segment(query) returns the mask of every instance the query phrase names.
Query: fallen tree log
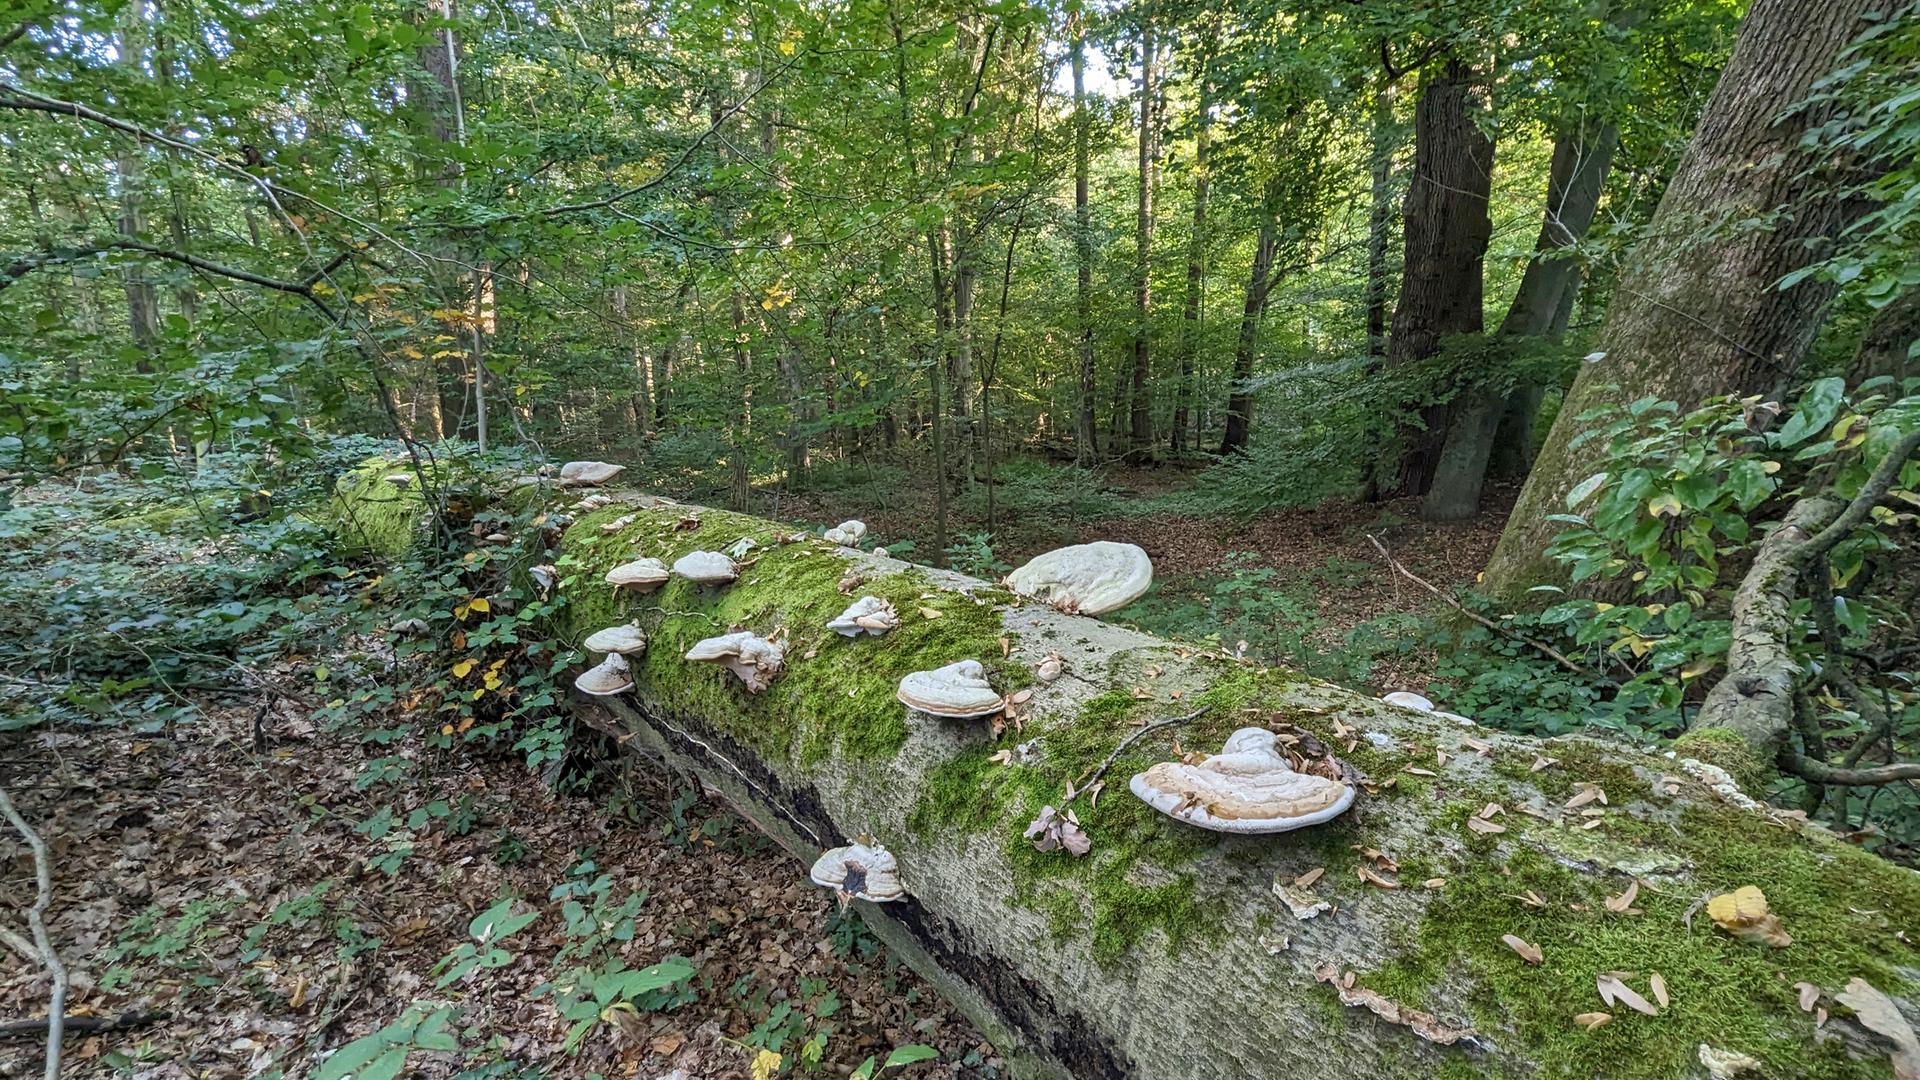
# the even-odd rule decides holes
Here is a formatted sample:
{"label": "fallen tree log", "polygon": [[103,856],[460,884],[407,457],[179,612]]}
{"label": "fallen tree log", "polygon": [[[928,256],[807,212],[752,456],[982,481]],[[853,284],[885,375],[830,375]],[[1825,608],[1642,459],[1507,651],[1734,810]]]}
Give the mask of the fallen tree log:
{"label": "fallen tree log", "polygon": [[[864,833],[896,853],[909,900],[859,908],[875,934],[974,1019],[1023,1075],[1099,1077],[1707,1077],[1709,1052],[1753,1058],[1756,1077],[1887,1077],[1887,1046],[1850,1023],[1830,996],[1860,977],[1897,998],[1912,996],[1920,878],[1791,815],[1745,798],[1718,769],[1592,739],[1525,739],[1394,706],[1317,681],[1023,601],[988,583],[834,546],[765,520],[616,492],[613,504],[578,516],[560,542],[565,641],[633,619],[650,635],[629,695],[578,700],[579,715],[705,781],[801,861]],[[1281,724],[1304,728],[1365,775],[1364,791],[1348,814],[1311,829],[1263,837],[1206,833],[1156,813],[1125,790],[1128,775],[1183,748],[1214,751],[1234,728]],[[986,723],[911,715],[893,696],[903,674],[978,658],[1002,692],[1033,691],[999,739]],[[710,590],[677,578],[653,594],[616,593],[602,578],[614,564],[725,548],[746,537],[756,543],[737,582]],[[724,669],[681,659],[694,641],[738,628],[788,640],[785,670],[757,696]],[[1703,913],[1707,897],[1750,884],[1763,890],[1793,941],[1781,949],[1731,937]],[[1093,844],[1089,855],[1037,851],[1022,832],[1045,805],[1073,809]],[[822,624],[868,592],[892,601],[903,623],[884,637],[840,638]],[[1101,790],[1068,796],[1141,725],[1201,710],[1199,717],[1144,734],[1117,756]],[[1657,1016],[1603,1002],[1599,982],[1610,973],[1641,993]],[[1064,660],[1065,674],[1045,684],[1034,673],[1049,655]],[[1803,1009],[1801,983],[1827,995]]]}

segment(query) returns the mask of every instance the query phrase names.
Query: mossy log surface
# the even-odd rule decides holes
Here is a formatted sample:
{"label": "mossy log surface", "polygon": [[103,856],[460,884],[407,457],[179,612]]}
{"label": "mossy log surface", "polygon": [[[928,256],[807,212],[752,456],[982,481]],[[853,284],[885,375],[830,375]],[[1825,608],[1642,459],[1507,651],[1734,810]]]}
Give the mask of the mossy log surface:
{"label": "mossy log surface", "polygon": [[[1023,601],[989,583],[837,547],[764,520],[616,492],[614,505],[579,515],[560,542],[566,641],[632,619],[651,635],[631,695],[578,701],[581,715],[703,779],[802,861],[865,832],[897,854],[910,900],[861,908],[870,927],[975,1019],[1024,1074],[1096,1077],[1702,1077],[1701,1044],[1752,1056],[1764,1077],[1888,1077],[1886,1052],[1835,1007],[1823,1036],[1795,1001],[1799,981],[1836,992],[1857,975],[1902,1000],[1912,995],[1920,878],[1779,813],[1726,803],[1672,759],[1586,738],[1539,742],[1406,710],[1330,685]],[[1283,723],[1306,729],[1342,754],[1369,782],[1351,812],[1325,826],[1268,837],[1215,836],[1158,815],[1125,790],[1130,774],[1183,748],[1213,750],[1234,727]],[[1002,692],[1031,688],[1019,731],[911,714],[892,696],[901,675],[967,658],[981,660]],[[1204,707],[1199,719],[1141,737],[1114,763],[1101,793],[1071,803],[1094,845],[1086,857],[1035,851],[1021,832],[1141,724]],[[738,582],[709,590],[677,579],[653,594],[614,593],[602,576],[621,561],[724,549],[745,536],[757,543]],[[787,668],[767,692],[753,696],[726,670],[681,659],[693,641],[737,628],[788,638]],[[1794,941],[1777,949],[1731,939],[1700,911],[1703,897],[1748,884],[1762,888]],[[1474,1034],[1446,1047],[1339,999],[1313,972],[1328,965],[1389,1000]],[[886,637],[840,638],[822,624],[863,592],[890,598],[904,622]],[[1672,1001],[1657,1017],[1602,1005],[1595,978],[1616,971],[1645,995],[1658,972]],[[1335,909],[1297,921],[1272,889],[1320,867],[1326,872],[1310,889]],[[1043,686],[1032,673],[1049,653],[1065,659],[1066,675]],[[1544,961],[1532,966],[1501,940],[1508,933],[1539,947]],[[1493,802],[1504,832],[1482,833],[1467,824]],[[1616,914],[1605,903],[1639,882],[1631,911]],[[1598,784],[1607,798],[1568,808],[1584,784]],[[1615,1019],[1587,1032],[1572,1017],[1599,1010]],[[1395,889],[1361,879],[1362,865]]]}

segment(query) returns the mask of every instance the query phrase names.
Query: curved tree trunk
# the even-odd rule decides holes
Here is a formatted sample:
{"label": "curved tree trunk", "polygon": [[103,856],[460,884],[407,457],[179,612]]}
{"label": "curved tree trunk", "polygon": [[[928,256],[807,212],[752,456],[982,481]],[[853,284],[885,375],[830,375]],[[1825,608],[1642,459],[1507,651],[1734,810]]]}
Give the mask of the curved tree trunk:
{"label": "curved tree trunk", "polygon": [[[1834,180],[1800,149],[1801,134],[1822,118],[1818,110],[1782,111],[1806,99],[1816,79],[1828,72],[1871,14],[1887,12],[1890,0],[1757,0],[1742,23],[1738,40],[1690,145],[1655,214],[1650,234],[1632,255],[1617,285],[1598,349],[1605,359],[1581,367],[1485,571],[1484,585],[1497,599],[1516,604],[1529,587],[1560,576],[1543,551],[1558,527],[1546,517],[1562,510],[1565,493],[1593,471],[1588,456],[1599,444],[1571,445],[1586,427],[1580,417],[1601,404],[1652,396],[1688,407],[1717,394],[1781,394],[1790,386],[1835,288],[1812,278],[1781,290],[1776,284],[1788,273],[1819,258],[1857,210],[1833,194]],[[1788,209],[1774,229],[1748,224]]]}
{"label": "curved tree trunk", "polygon": [[[1591,1076],[1603,1047],[1609,1080],[1705,1077],[1695,1050],[1702,1043],[1761,1058],[1772,1075],[1887,1076],[1884,1050],[1815,1049],[1791,983],[1863,977],[1896,994],[1912,950],[1894,931],[1920,920],[1920,878],[1800,822],[1751,808],[1730,785],[1717,797],[1680,762],[1593,740],[1512,737],[1027,602],[983,582],[835,547],[769,521],[613,491],[613,505],[583,513],[559,542],[566,643],[612,623],[637,620],[650,637],[630,695],[578,701],[579,715],[708,784],[795,856],[794,875],[822,849],[866,833],[897,855],[908,899],[858,908],[873,932],[972,1017],[1020,1076],[1157,1078]],[[1208,834],[1156,813],[1127,792],[1128,776],[1183,749],[1210,749],[1245,725],[1275,726],[1306,752],[1324,743],[1363,775],[1355,807],[1328,825],[1267,837]],[[978,658],[1000,691],[1032,690],[1000,739],[985,720],[942,720],[908,712],[892,694],[905,673]],[[671,560],[696,548],[720,550],[747,536],[758,544],[737,582],[715,591],[676,580],[649,597],[615,592],[601,582],[606,569],[639,553]],[[729,671],[681,659],[692,642],[736,626],[787,639],[787,666],[764,694],[748,694]],[[1766,891],[1795,939],[1777,952],[1728,938],[1695,912],[1698,896],[1750,884]],[[1606,971],[1664,974],[1675,1000],[1660,1017],[1617,1015],[1601,1042],[1572,1026],[1573,1015],[1602,1009],[1594,979]],[[893,601],[902,625],[880,638],[841,639],[821,624],[863,592]],[[1037,851],[1021,834],[1045,806],[1073,811],[1093,845],[1088,856]],[[1508,933],[1540,948],[1545,961],[1530,966],[1501,939]],[[1051,654],[1065,661],[1064,676],[1041,684],[1033,672]],[[1615,914],[1605,903],[1638,883],[1633,913]],[[1860,1039],[1846,1019],[1827,1029]]]}

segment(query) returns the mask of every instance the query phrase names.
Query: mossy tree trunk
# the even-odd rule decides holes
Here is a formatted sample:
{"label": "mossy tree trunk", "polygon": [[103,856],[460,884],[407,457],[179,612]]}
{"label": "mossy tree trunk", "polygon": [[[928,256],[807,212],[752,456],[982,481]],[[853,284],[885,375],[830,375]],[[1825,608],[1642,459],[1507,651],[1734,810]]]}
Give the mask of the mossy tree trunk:
{"label": "mossy tree trunk", "polygon": [[[1702,1043],[1755,1056],[1771,1077],[1887,1077],[1886,1056],[1845,1037],[1817,1043],[1792,986],[1801,980],[1835,991],[1856,975],[1902,997],[1913,948],[1895,935],[1920,921],[1920,879],[1794,820],[1721,802],[1679,762],[1588,739],[1541,743],[1398,708],[1319,682],[1022,601],[985,582],[837,548],[765,520],[616,493],[613,505],[582,514],[561,542],[563,641],[633,618],[651,637],[630,696],[579,701],[580,714],[706,782],[796,856],[795,875],[822,849],[867,833],[897,854],[909,899],[860,909],[878,936],[973,1017],[1022,1075],[1177,1078],[1582,1076],[1669,1078],[1705,1075],[1696,1053]],[[1165,818],[1127,793],[1130,774],[1183,748],[1213,749],[1240,726],[1287,724],[1327,743],[1366,777],[1353,810],[1328,825],[1271,837],[1221,837]],[[971,657],[1003,692],[1033,690],[1015,727],[996,740],[985,721],[946,721],[908,712],[893,696],[902,675]],[[745,536],[758,543],[737,583],[711,591],[677,580],[651,596],[616,595],[601,578],[617,562],[724,548]],[[751,696],[728,671],[682,660],[691,643],[739,627],[788,640],[786,669],[765,693]],[[1750,884],[1764,889],[1796,940],[1778,951],[1730,939],[1693,912],[1701,895]],[[1623,1013],[1590,1034],[1571,1017],[1601,1009],[1594,977],[1613,970],[1662,975],[1674,1001],[1656,1018]],[[1446,1047],[1340,1000],[1314,972],[1354,973],[1354,986],[1475,1033]],[[1073,808],[1093,842],[1087,857],[1037,852],[1021,833],[1044,805]],[[882,638],[841,639],[821,624],[867,592],[893,601],[903,624]],[[1202,710],[1195,719],[1140,737],[1113,764],[1097,797],[1065,795],[1142,724]],[[1299,922],[1272,889],[1323,868],[1310,891],[1335,909]],[[1544,963],[1530,966],[1501,941],[1509,933],[1541,947]],[[1066,660],[1066,675],[1042,685],[1032,673],[1050,653]],[[1615,914],[1604,903],[1638,881],[1637,914]],[[1568,807],[1580,784],[1601,785],[1608,799]],[[1468,825],[1485,812],[1501,832]],[[600,526],[636,514],[611,534]]]}
{"label": "mossy tree trunk", "polygon": [[[1647,237],[1629,259],[1614,293],[1597,350],[1604,359],[1582,366],[1546,439],[1484,575],[1484,587],[1497,598],[1517,605],[1530,587],[1559,575],[1543,554],[1568,491],[1593,471],[1590,457],[1600,442],[1575,443],[1587,424],[1580,417],[1601,404],[1649,396],[1677,401],[1684,410],[1717,393],[1782,395],[1790,386],[1836,287],[1813,277],[1783,290],[1776,285],[1788,273],[1820,258],[1859,208],[1841,197],[1844,186],[1800,147],[1802,134],[1825,117],[1821,107],[1782,111],[1802,101],[1872,16],[1888,12],[1891,0],[1757,0],[1742,23],[1740,35],[1681,164],[1661,200]],[[1774,228],[1750,224],[1782,211]]]}

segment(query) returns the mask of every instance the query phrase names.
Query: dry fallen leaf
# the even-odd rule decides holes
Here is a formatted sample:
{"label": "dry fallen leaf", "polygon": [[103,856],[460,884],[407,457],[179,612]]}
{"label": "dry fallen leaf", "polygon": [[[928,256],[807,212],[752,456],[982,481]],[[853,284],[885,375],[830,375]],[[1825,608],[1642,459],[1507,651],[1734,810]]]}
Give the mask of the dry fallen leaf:
{"label": "dry fallen leaf", "polygon": [[1589,1012],[1576,1015],[1572,1020],[1576,1025],[1586,1030],[1590,1031],[1609,1022],[1612,1018],[1611,1014],[1604,1012]]}
{"label": "dry fallen leaf", "polygon": [[942,617],[942,613],[933,607],[922,606],[918,609],[920,615],[924,618],[930,620],[935,620]]}
{"label": "dry fallen leaf", "polygon": [[1423,886],[1428,889],[1441,889],[1446,883],[1446,879],[1442,878],[1430,878],[1423,882]]}
{"label": "dry fallen leaf", "polygon": [[1891,1061],[1896,1080],[1920,1080],[1920,1039],[1893,1002],[1864,979],[1856,977],[1849,981],[1846,989],[1835,996],[1835,1000],[1853,1009],[1861,1026],[1886,1038],[1894,1044]]}
{"label": "dry fallen leaf", "polygon": [[1598,784],[1590,783],[1583,783],[1576,785],[1579,789],[1575,795],[1564,804],[1566,809],[1576,809],[1597,801],[1603,805],[1608,805],[1606,793]]}
{"label": "dry fallen leaf", "polygon": [[1766,897],[1759,888],[1749,885],[1713,897],[1706,905],[1707,914],[1718,925],[1732,935],[1745,941],[1779,947],[1790,945],[1792,938],[1784,929],[1778,916],[1770,912]]}
{"label": "dry fallen leaf", "polygon": [[1804,981],[1795,983],[1794,987],[1798,993],[1798,1003],[1803,1012],[1811,1012],[1819,998],[1821,994],[1820,988],[1810,983]]}
{"label": "dry fallen leaf", "polygon": [[1650,990],[1662,1010],[1669,1008],[1670,1000],[1664,976],[1657,972],[1650,974]]}
{"label": "dry fallen leaf", "polygon": [[1324,873],[1324,867],[1316,867],[1302,874],[1294,880],[1293,885],[1297,888],[1306,889],[1315,883]]}
{"label": "dry fallen leaf", "polygon": [[1537,756],[1529,770],[1530,772],[1537,773],[1547,768],[1557,764],[1557,759],[1553,759],[1545,756]]}
{"label": "dry fallen leaf", "polygon": [[1502,935],[1502,941],[1524,960],[1530,964],[1538,965],[1543,961],[1542,951],[1536,946],[1513,934]]}
{"label": "dry fallen leaf", "polygon": [[1360,879],[1379,888],[1386,889],[1397,889],[1399,884],[1381,876],[1363,863],[1357,869],[1357,873]]}
{"label": "dry fallen leaf", "polygon": [[1637,881],[1631,882],[1625,891],[1621,894],[1607,898],[1605,904],[1608,910],[1618,914],[1629,913],[1632,909],[1632,905],[1638,894],[1639,887]]}
{"label": "dry fallen leaf", "polygon": [[671,1057],[676,1053],[685,1041],[685,1035],[676,1031],[653,1038],[650,1043],[650,1048],[654,1053],[664,1057]]}
{"label": "dry fallen leaf", "polygon": [[1437,774],[1431,770],[1417,767],[1409,767],[1404,770],[1405,773],[1425,777],[1435,777]]}
{"label": "dry fallen leaf", "polygon": [[1438,1045],[1451,1045],[1474,1034],[1473,1028],[1455,1028],[1444,1024],[1434,1015],[1400,1005],[1373,990],[1354,986],[1353,972],[1343,973],[1333,965],[1322,962],[1312,970],[1316,980],[1333,986],[1342,1004],[1351,1007],[1364,1007],[1387,1022],[1406,1026],[1421,1038]]}
{"label": "dry fallen leaf", "polygon": [[1597,989],[1604,1002],[1609,1005],[1624,1004],[1636,1011],[1649,1016],[1658,1015],[1659,1011],[1643,997],[1624,983],[1618,973],[1601,973],[1596,980]]}
{"label": "dry fallen leaf", "polygon": [[1504,809],[1498,802],[1490,802],[1479,812],[1478,817],[1489,820],[1498,815],[1506,813]]}
{"label": "dry fallen leaf", "polygon": [[1478,816],[1467,819],[1467,824],[1470,830],[1485,835],[1491,835],[1505,833],[1506,827],[1490,821]]}

